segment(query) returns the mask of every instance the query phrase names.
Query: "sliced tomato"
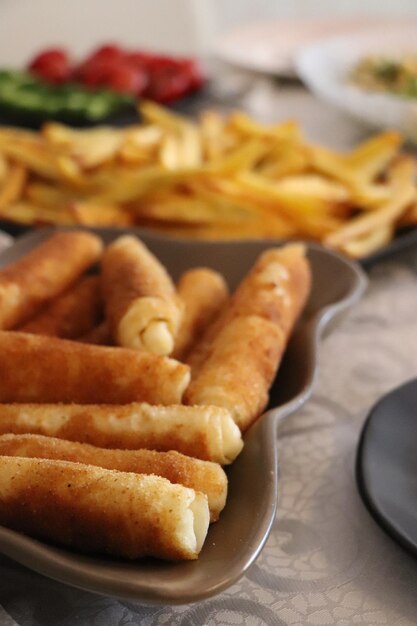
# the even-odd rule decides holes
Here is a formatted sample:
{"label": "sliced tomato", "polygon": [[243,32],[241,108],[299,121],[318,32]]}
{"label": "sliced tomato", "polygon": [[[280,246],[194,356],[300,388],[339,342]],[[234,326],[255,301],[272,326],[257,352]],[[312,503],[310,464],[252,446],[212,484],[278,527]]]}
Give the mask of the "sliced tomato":
{"label": "sliced tomato", "polygon": [[145,92],[146,96],[160,103],[170,103],[184,96],[190,89],[190,78],[188,72],[184,71],[175,64],[171,63],[159,63],[153,66],[150,72],[149,86]]}
{"label": "sliced tomato", "polygon": [[121,47],[116,44],[107,44],[100,47],[96,49],[87,57],[86,62],[96,61],[105,62],[110,62],[121,61],[126,58],[126,53]]}
{"label": "sliced tomato", "polygon": [[198,62],[193,59],[183,59],[178,61],[178,64],[188,73],[190,80],[190,90],[195,91],[199,90],[203,85],[205,81],[204,74]]}
{"label": "sliced tomato", "polygon": [[135,66],[140,67],[147,67],[151,61],[153,57],[153,55],[149,53],[141,51],[134,51],[128,53],[125,58],[128,62]]}
{"label": "sliced tomato", "polygon": [[54,83],[62,83],[67,81],[71,78],[72,72],[72,68],[68,54],[65,49],[57,48],[52,48],[42,52],[33,58],[33,59],[28,66],[29,71],[49,82]]}
{"label": "sliced tomato", "polygon": [[131,64],[126,62],[115,65],[109,74],[107,83],[106,84],[109,88],[119,92],[139,95],[143,94],[149,82],[147,73],[139,68],[135,67]]}

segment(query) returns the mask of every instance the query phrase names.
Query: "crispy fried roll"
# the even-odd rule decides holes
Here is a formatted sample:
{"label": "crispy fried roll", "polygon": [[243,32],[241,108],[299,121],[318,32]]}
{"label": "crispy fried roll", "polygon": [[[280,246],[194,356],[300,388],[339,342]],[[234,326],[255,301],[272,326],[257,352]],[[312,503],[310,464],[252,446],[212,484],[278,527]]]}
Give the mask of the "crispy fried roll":
{"label": "crispy fried roll", "polygon": [[196,374],[200,365],[210,352],[212,342],[218,332],[232,320],[238,317],[256,315],[271,321],[278,326],[286,337],[288,337],[306,302],[311,286],[311,271],[305,255],[305,247],[301,244],[291,244],[280,248],[272,248],[265,251],[258,259],[250,271],[240,283],[223,312],[207,330],[186,359]]}
{"label": "crispy fried roll", "polygon": [[304,306],[311,287],[311,271],[305,255],[305,246],[301,244],[291,244],[283,247],[266,250],[258,259],[252,269],[240,284],[233,295],[229,307],[225,313],[223,324],[236,317],[250,315],[256,315],[272,321],[280,328],[285,336],[289,335]]}
{"label": "crispy fried roll", "polygon": [[165,269],[143,243],[133,236],[122,236],[106,249],[102,262],[102,284],[107,316],[114,341],[118,344],[127,347],[146,350],[159,355],[169,355],[174,347],[174,339],[180,324],[182,313],[182,308],[173,283]]}
{"label": "crispy fried roll", "polygon": [[51,459],[75,462],[94,465],[108,469],[141,474],[152,474],[163,477],[176,484],[180,484],[203,493],[207,496],[211,522],[216,521],[226,502],[227,488],[227,478],[225,472],[218,464],[189,457],[175,451],[165,452],[158,452],[150,450],[113,450],[100,448],[86,444],[38,435],[19,435],[7,434],[0,436],[0,456],[14,456]]}
{"label": "crispy fried roll", "polygon": [[243,446],[241,434],[228,411],[222,408],[206,406],[190,407],[181,405],[163,406],[154,406],[144,403],[134,403],[127,405],[118,405],[10,404],[0,404],[0,434],[13,433],[17,434],[32,433],[87,443],[100,447],[137,450],[143,448],[161,451],[176,450],[186,455],[223,464],[230,463],[239,453]]}
{"label": "crispy fried roll", "polygon": [[175,342],[173,357],[182,360],[206,327],[223,308],[228,298],[228,287],[223,277],[218,273],[208,268],[195,268],[184,273],[179,280],[177,287],[178,294],[184,304],[184,313]]}
{"label": "crispy fried roll", "polygon": [[0,328],[5,329],[13,328],[24,323],[36,314],[46,302],[54,298],[66,289],[92,264],[98,260],[102,252],[102,241],[96,236],[86,232],[58,232],[38,246],[21,259],[0,270]]}
{"label": "crispy fried roll", "polygon": [[206,495],[180,485],[176,485],[161,477],[114,471],[93,466],[63,461],[1,456],[0,461],[0,523],[18,531],[82,551],[93,553],[103,553],[133,559],[145,556],[151,556],[172,560],[197,558],[203,544],[209,524],[209,514]]}
{"label": "crispy fried roll", "polygon": [[35,317],[19,329],[22,332],[73,339],[89,331],[100,322],[101,315],[101,304],[100,281],[98,276],[86,276],[65,292],[54,300]]}
{"label": "crispy fried roll", "polygon": [[109,346],[113,345],[107,320],[105,320],[96,326],[86,333],[82,335],[77,337],[77,341],[90,344],[97,345],[105,345]]}
{"label": "crispy fried roll", "polygon": [[186,391],[185,402],[191,405],[204,405],[208,404],[228,408],[240,430],[245,431],[267,406],[269,388],[273,381],[285,347],[286,339],[281,329],[271,321],[257,316],[237,317],[220,330],[212,344],[210,354],[201,366],[199,371]]}
{"label": "crispy fried roll", "polygon": [[66,402],[122,404],[137,401],[164,404],[179,403],[189,380],[189,370],[187,366],[168,358],[128,349],[97,346],[56,338],[17,332],[0,331],[0,402]]}

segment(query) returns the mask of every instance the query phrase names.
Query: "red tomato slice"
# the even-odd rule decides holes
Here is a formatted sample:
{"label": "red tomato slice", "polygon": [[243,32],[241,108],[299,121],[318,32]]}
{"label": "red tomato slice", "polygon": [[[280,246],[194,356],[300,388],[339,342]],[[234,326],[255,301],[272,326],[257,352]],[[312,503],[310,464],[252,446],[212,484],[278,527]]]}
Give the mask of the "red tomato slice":
{"label": "red tomato slice", "polygon": [[91,87],[96,87],[106,83],[111,70],[114,64],[105,61],[93,60],[87,60],[75,70],[75,77],[85,85]]}
{"label": "red tomato slice", "polygon": [[60,83],[68,81],[71,78],[72,70],[69,57],[66,51],[60,48],[54,48],[43,51],[35,57],[28,66],[28,70],[49,82],[56,83]]}
{"label": "red tomato slice", "polygon": [[153,67],[150,73],[150,81],[149,86],[145,93],[146,96],[160,103],[170,103],[184,96],[190,90],[190,79],[188,73],[173,65],[169,66],[162,63],[159,67]]}
{"label": "red tomato slice", "polygon": [[126,56],[126,60],[133,65],[139,67],[147,67],[151,61],[153,57],[150,53],[139,51],[135,51],[127,54]]}
{"label": "red tomato slice", "polygon": [[77,71],[77,78],[85,85],[92,88],[101,87],[106,87],[124,93],[138,95],[142,93],[148,84],[148,76],[145,70],[134,66],[126,61],[116,61],[95,59],[85,62]]}
{"label": "red tomato slice", "polygon": [[184,59],[178,62],[188,74],[190,78],[190,90],[195,91],[199,90],[203,85],[205,81],[205,78],[202,70],[198,62],[193,59]]}
{"label": "red tomato slice", "polygon": [[115,64],[109,74],[106,84],[109,88],[119,92],[132,94],[133,95],[142,95],[148,84],[148,78],[147,73],[136,67],[126,62],[122,64]]}
{"label": "red tomato slice", "polygon": [[87,57],[86,62],[97,61],[103,62],[107,62],[122,61],[126,56],[126,52],[119,46],[115,44],[107,44],[100,47],[95,50]]}

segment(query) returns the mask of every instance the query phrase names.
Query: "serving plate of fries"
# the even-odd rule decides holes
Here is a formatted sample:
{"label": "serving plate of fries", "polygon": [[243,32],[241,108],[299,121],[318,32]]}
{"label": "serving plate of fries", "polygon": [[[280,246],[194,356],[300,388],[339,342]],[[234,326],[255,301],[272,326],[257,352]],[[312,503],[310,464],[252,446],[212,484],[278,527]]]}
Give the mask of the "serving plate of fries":
{"label": "serving plate of fries", "polygon": [[0,219],[5,227],[51,225],[101,227],[145,227],[171,236],[204,240],[259,239],[301,239],[315,241],[354,258],[364,259],[387,247],[406,230],[415,228],[417,213],[414,158],[402,152],[402,137],[396,132],[388,131],[374,137],[344,154],[308,142],[294,120],[265,127],[240,111],[225,117],[214,111],[204,111],[196,122],[147,101],[140,106],[143,123],[122,128],[102,127],[85,130],[75,130],[56,123],[47,123],[39,133],[7,127],[0,128]]}
{"label": "serving plate of fries", "polygon": [[[227,469],[228,487],[227,503],[219,521],[211,526],[205,543],[197,560],[170,563],[147,558],[138,560],[83,554],[79,551],[59,546],[59,536],[52,542],[32,538],[12,528],[0,527],[0,552],[45,575],[83,589],[126,599],[143,604],[181,604],[198,601],[218,593],[235,582],[257,558],[266,540],[275,517],[277,501],[277,465],[276,432],[278,423],[301,406],[311,393],[317,370],[317,353],[320,336],[329,323],[357,301],[365,289],[366,279],[358,266],[340,255],[311,242],[306,249],[312,279],[311,290],[301,318],[292,333],[277,377],[270,390],[268,409],[245,434],[243,451]],[[95,231],[106,245],[119,240],[121,234],[138,237],[167,269],[175,281],[191,267],[204,266],[221,273],[232,290],[242,281],[259,256],[271,247],[282,247],[282,242],[270,241],[222,242],[201,242],[168,238],[138,230],[100,229]],[[0,267],[10,267],[50,238],[55,230],[43,229],[24,236],[0,256]],[[70,355],[81,354],[83,344],[28,334],[22,332],[10,333],[3,331],[1,340],[36,345],[38,349],[49,351],[54,346],[71,344]],[[35,379],[14,388],[18,402],[26,401],[40,383],[41,366]],[[43,387],[49,398],[56,399],[54,395],[62,381],[56,372],[57,382]],[[2,402],[10,401],[7,385],[2,384]],[[25,408],[22,423],[27,425],[31,409]],[[107,390],[87,388],[82,393],[103,393]],[[75,375],[77,368],[67,371],[66,381]],[[4,427],[6,404],[0,416]],[[17,463],[30,463],[31,459],[16,459]],[[14,360],[16,356],[14,349],[7,354]],[[46,412],[40,421],[45,425],[47,421]],[[81,433],[89,429],[85,421]],[[6,443],[2,436],[2,455]],[[57,417],[56,413],[52,422],[55,429]],[[96,347],[100,350],[124,350]],[[16,411],[17,404],[7,406]],[[43,462],[39,459],[32,459],[36,464]],[[42,359],[36,351],[39,364]],[[40,264],[42,273],[46,265]],[[158,386],[151,386],[158,393]]]}

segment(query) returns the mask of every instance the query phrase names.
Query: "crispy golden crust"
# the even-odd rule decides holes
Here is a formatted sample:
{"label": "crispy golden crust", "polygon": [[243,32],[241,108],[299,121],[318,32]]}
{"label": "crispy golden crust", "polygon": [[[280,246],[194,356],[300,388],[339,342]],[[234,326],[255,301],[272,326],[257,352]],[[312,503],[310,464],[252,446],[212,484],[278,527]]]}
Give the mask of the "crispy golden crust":
{"label": "crispy golden crust", "polygon": [[[106,314],[115,343],[128,347],[145,349],[158,354],[169,354],[173,348],[173,339],[178,329],[182,314],[182,310],[172,281],[165,269],[148,249],[134,236],[123,236],[108,246],[102,258],[102,286],[106,310]],[[154,338],[146,339],[146,334],[150,326],[156,322],[165,324],[164,330],[165,340],[160,347]]]}
{"label": "crispy golden crust", "polygon": [[44,304],[51,300],[68,288],[86,269],[100,258],[103,246],[101,240],[95,235],[83,231],[77,232],[58,232],[38,246],[21,259],[0,270],[0,328],[7,329],[13,328],[25,322],[36,314]]}
{"label": "crispy golden crust", "polygon": [[287,339],[306,302],[311,286],[311,271],[305,255],[305,247],[300,244],[292,244],[279,248],[272,248],[262,253],[250,271],[240,283],[223,312],[208,328],[201,339],[187,356],[186,360],[192,368],[193,372],[197,373],[199,367],[209,353],[212,342],[221,329],[227,325],[230,321],[238,317],[255,315],[271,321],[278,326]]}
{"label": "crispy golden crust", "polygon": [[182,360],[207,326],[224,307],[229,294],[227,285],[223,277],[218,273],[208,268],[196,268],[186,272],[181,276],[177,286],[177,292],[184,304],[184,315],[175,340],[175,345],[172,357]]}
{"label": "crispy golden crust", "polygon": [[89,344],[98,345],[105,345],[109,346],[113,345],[107,320],[105,320],[93,328],[88,332],[82,335],[77,337],[77,341]]}
{"label": "crispy golden crust", "polygon": [[223,464],[229,463],[239,454],[243,445],[240,432],[228,411],[222,408],[206,406],[190,407],[181,405],[161,406],[154,406],[144,403],[134,403],[127,405],[25,404],[0,404],[0,433],[11,433],[18,434],[31,433],[87,443],[104,448],[128,449],[136,450],[143,448],[162,451],[176,450],[186,455]]}
{"label": "crispy golden crust", "polygon": [[267,406],[269,388],[273,381],[285,348],[286,338],[280,328],[269,320],[256,316],[236,317],[219,331],[211,345],[211,349],[185,394],[185,403],[192,405],[203,405],[210,404],[228,409],[241,430],[245,431]]}
{"label": "crispy golden crust", "polygon": [[99,323],[102,316],[102,310],[100,280],[98,276],[86,276],[69,289],[54,300],[35,317],[19,329],[22,332],[59,337],[69,339],[74,339],[90,331]]}
{"label": "crispy golden crust", "polygon": [[148,555],[172,560],[196,558],[206,535],[209,517],[206,497],[180,485],[175,485],[163,478],[109,470],[83,464],[52,460],[0,456],[0,523],[16,530],[86,552],[99,552],[133,559]]}
{"label": "crispy golden crust", "polygon": [[89,345],[73,341],[25,333],[0,331],[0,402],[78,402],[87,404],[100,402],[121,404],[138,401],[162,404],[179,403],[189,380],[189,372],[188,367],[172,359],[156,356],[148,353],[125,349]]}
{"label": "crispy golden crust", "polygon": [[216,521],[226,502],[227,488],[227,477],[222,468],[217,464],[189,457],[175,451],[163,452],[148,450],[115,450],[99,448],[91,445],[38,435],[17,435],[9,434],[0,436],[0,455],[51,459],[75,462],[94,465],[108,469],[141,474],[152,474],[163,477],[176,484],[180,484],[206,494],[210,511],[210,518],[212,522]]}

